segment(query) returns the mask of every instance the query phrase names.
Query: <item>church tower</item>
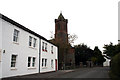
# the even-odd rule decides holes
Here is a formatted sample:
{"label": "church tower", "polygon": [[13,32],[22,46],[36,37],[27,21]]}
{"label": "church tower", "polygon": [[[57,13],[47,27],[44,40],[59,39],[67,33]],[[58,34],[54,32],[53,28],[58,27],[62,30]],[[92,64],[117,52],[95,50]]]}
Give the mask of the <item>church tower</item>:
{"label": "church tower", "polygon": [[[55,40],[59,42],[60,41],[60,42],[63,42],[63,43],[68,43],[68,32],[67,32],[67,23],[68,23],[68,20],[64,18],[64,16],[62,15],[62,13],[60,13],[60,15],[58,16],[58,19],[55,19]],[[58,40],[59,40],[59,41]]]}
{"label": "church tower", "polygon": [[58,45],[59,46],[58,59],[59,63],[58,61],[59,67],[59,69],[66,69],[67,66],[72,67],[70,68],[74,67],[75,62],[75,58],[74,55],[75,51],[72,47],[68,41],[68,33],[67,26],[68,20],[64,18],[64,17],[61,12],[60,15],[59,14],[58,19],[55,19],[55,41]]}

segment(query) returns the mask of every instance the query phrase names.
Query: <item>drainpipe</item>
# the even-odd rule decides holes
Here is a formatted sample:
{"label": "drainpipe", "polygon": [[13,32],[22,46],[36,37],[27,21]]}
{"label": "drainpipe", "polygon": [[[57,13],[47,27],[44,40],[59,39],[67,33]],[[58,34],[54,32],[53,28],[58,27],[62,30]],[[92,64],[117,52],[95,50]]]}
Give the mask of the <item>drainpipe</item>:
{"label": "drainpipe", "polygon": [[40,72],[40,62],[41,56],[40,58],[41,54],[40,56],[41,50],[41,39],[39,37],[39,74]]}

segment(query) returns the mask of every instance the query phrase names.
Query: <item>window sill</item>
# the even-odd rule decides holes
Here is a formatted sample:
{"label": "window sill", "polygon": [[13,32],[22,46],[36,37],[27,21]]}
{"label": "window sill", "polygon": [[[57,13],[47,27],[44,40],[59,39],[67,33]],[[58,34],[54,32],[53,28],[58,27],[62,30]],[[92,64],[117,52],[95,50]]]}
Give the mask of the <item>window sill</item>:
{"label": "window sill", "polygon": [[14,41],[13,42],[13,43],[19,45],[19,43]]}
{"label": "window sill", "polygon": [[36,67],[28,67],[28,71],[30,69],[36,69]]}
{"label": "window sill", "polygon": [[47,69],[47,67],[42,67],[42,69]]}
{"label": "window sill", "polygon": [[38,49],[35,47],[30,46],[28,47],[36,50]]}
{"label": "window sill", "polygon": [[17,70],[17,68],[15,67],[11,67],[11,70]]}

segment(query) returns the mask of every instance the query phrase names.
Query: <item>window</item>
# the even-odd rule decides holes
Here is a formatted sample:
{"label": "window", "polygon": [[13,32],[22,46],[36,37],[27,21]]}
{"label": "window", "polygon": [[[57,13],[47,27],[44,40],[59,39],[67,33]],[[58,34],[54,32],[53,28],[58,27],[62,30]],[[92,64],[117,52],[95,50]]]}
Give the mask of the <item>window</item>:
{"label": "window", "polygon": [[47,43],[43,42],[42,43],[42,51],[48,52],[47,51]]}
{"label": "window", "polygon": [[36,39],[34,38],[33,48],[34,47],[36,47]]}
{"label": "window", "polygon": [[35,48],[37,44],[36,45],[37,39],[30,36],[29,37],[29,46]]}
{"label": "window", "polygon": [[42,42],[42,49],[44,52],[44,42]]}
{"label": "window", "polygon": [[16,67],[16,61],[17,55],[12,55],[11,60],[11,67]]}
{"label": "window", "polygon": [[42,59],[42,67],[46,67],[47,65],[47,59],[43,58]]}
{"label": "window", "polygon": [[29,46],[32,46],[32,38],[33,37],[29,36]]}
{"label": "window", "polygon": [[45,50],[47,53],[47,43],[45,43]]}
{"label": "window", "polygon": [[33,67],[35,67],[35,57],[33,57],[32,66]]}
{"label": "window", "polygon": [[28,67],[32,66],[30,65],[31,63],[31,57],[28,57]]}
{"label": "window", "polygon": [[47,65],[47,59],[45,59],[45,68]]}
{"label": "window", "polygon": [[19,31],[15,29],[14,28],[13,40],[14,42],[18,42]]}
{"label": "window", "polygon": [[44,65],[44,58],[42,58],[42,68]]}
{"label": "window", "polygon": [[35,62],[36,58],[34,57],[28,57],[28,66],[29,68],[34,67],[35,67],[35,64],[36,60]]}
{"label": "window", "polygon": [[51,53],[53,53],[53,46],[51,46]]}
{"label": "window", "polygon": [[51,66],[53,69],[53,60],[51,60]]}

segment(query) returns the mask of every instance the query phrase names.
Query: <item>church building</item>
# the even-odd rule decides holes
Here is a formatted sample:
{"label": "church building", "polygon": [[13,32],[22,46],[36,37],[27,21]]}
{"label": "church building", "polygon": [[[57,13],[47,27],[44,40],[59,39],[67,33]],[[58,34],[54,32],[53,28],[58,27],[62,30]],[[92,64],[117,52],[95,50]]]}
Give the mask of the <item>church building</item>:
{"label": "church building", "polygon": [[59,69],[63,69],[64,68],[65,69],[74,67],[75,63],[75,50],[74,49],[70,44],[68,40],[68,27],[67,26],[68,20],[64,18],[64,17],[61,12],[60,15],[59,14],[58,19],[55,19],[55,43],[58,44],[59,48],[58,58],[59,60],[58,61],[59,65]]}

